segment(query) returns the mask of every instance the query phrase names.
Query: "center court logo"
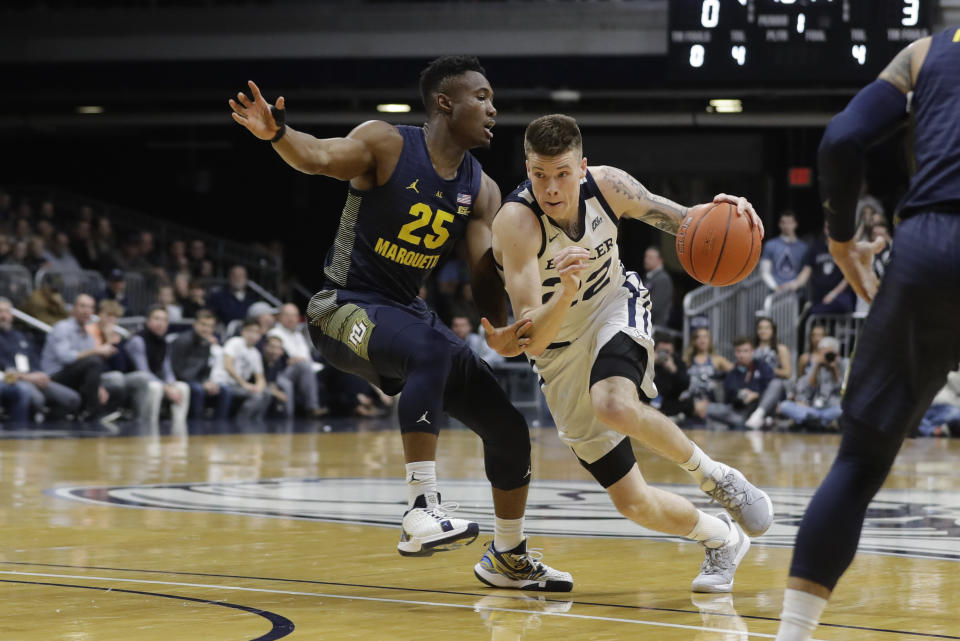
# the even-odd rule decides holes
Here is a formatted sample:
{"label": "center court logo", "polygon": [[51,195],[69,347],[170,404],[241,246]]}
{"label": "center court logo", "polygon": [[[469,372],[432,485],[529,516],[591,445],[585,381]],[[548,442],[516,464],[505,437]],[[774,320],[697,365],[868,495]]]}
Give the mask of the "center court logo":
{"label": "center court logo", "polygon": [[[316,479],[276,479],[247,482],[122,486],[64,487],[47,491],[54,496],[71,500],[137,508],[223,513],[398,528],[405,508],[406,487],[402,479],[366,479],[320,478]],[[960,561],[960,491],[885,490],[880,492],[869,507],[860,544],[861,551],[901,556]],[[588,481],[536,481],[531,484],[524,530],[533,535],[642,539],[672,541],[684,540],[641,528],[617,513],[604,489]],[[754,540],[754,545],[791,546],[803,513],[813,493],[813,489],[767,488],[776,509],[775,522],[765,535]],[[492,532],[493,510],[487,482],[446,480],[442,483],[444,495],[459,502],[458,516],[478,521],[483,531]],[[671,485],[669,489],[687,497],[698,507],[714,513],[719,508],[693,486]]]}

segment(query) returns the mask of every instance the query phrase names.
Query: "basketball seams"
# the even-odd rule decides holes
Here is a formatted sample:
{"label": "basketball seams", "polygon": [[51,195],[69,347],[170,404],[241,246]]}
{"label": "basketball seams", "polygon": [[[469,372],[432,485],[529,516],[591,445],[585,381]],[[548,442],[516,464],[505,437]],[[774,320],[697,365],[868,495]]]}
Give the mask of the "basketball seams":
{"label": "basketball seams", "polygon": [[[707,282],[712,284],[721,263],[728,235],[730,230],[730,226],[733,215],[732,205],[728,204],[728,217],[724,234],[719,251],[716,257],[713,271]],[[703,215],[705,218],[713,208]]]}
{"label": "basketball seams", "polygon": [[753,228],[748,221],[748,229],[750,233],[750,241],[751,239],[750,249],[747,255],[747,259],[741,269],[730,282],[737,282],[741,280],[741,276],[748,266],[750,266],[753,261],[754,248],[756,244],[755,236]]}
{"label": "basketball seams", "polygon": [[705,282],[698,277],[695,263],[694,262],[694,251],[693,251],[696,234],[701,224],[706,217],[706,211],[698,217],[689,239],[688,250],[689,254],[690,274],[692,276],[697,280],[701,282]]}

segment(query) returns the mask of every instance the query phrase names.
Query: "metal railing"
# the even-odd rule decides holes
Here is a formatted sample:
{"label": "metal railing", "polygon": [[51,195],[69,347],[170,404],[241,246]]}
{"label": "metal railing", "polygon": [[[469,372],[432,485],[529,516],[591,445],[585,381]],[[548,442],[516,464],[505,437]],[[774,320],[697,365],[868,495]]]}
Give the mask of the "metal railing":
{"label": "metal railing", "polygon": [[684,311],[683,338],[684,347],[689,344],[692,331],[691,320],[698,317],[706,319],[706,325],[710,330],[716,351],[729,358],[733,358],[733,340],[739,335],[753,335],[757,311],[763,309],[768,290],[759,273],[755,272],[739,283],[725,287],[701,286],[688,293],[684,298],[683,307]]}
{"label": "metal railing", "polygon": [[778,342],[787,346],[793,359],[794,371],[798,354],[797,348],[798,344],[799,302],[796,292],[787,290],[770,294],[765,298],[761,314],[773,321],[777,327],[777,336]]}
{"label": "metal railing", "polygon": [[852,355],[857,338],[866,318],[866,312],[857,312],[850,314],[827,314],[809,315],[804,325],[804,348],[806,348],[811,327],[816,324],[825,326],[827,336],[832,336],[837,339],[840,345],[840,355],[848,358]]}

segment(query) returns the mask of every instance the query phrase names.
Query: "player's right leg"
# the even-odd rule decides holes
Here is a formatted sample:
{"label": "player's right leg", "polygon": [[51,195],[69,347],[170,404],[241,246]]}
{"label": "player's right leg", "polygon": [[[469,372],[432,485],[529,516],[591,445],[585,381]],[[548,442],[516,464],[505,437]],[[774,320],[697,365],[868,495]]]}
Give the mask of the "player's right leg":
{"label": "player's right leg", "polygon": [[642,527],[696,541],[704,547],[705,557],[700,573],[693,581],[692,588],[694,592],[730,592],[733,586],[735,571],[751,546],[749,539],[742,529],[723,512],[715,517],[695,508],[690,501],[676,494],[648,485],[638,469],[629,438],[622,438],[615,447],[594,462],[588,462],[577,456],[581,463],[607,491],[619,512]]}
{"label": "player's right leg", "polygon": [[573,580],[569,573],[557,570],[544,563],[538,553],[528,549],[528,542],[523,530],[528,485],[532,477],[529,434],[525,419],[512,405],[487,364],[480,360],[465,344],[459,343],[455,353],[453,371],[445,391],[447,411],[478,434],[484,442],[485,471],[492,487],[495,515],[494,538],[473,570],[480,582],[493,587],[540,591],[566,592],[572,590]]}
{"label": "player's right leg", "polygon": [[408,508],[402,520],[398,552],[406,556],[425,556],[471,543],[478,535],[479,525],[471,520],[453,518],[448,514],[457,506],[442,503],[436,476],[436,447],[443,404],[443,392],[451,367],[451,348],[446,336],[432,327],[425,308],[405,307],[380,301],[372,302],[355,293],[338,290],[333,304],[327,305],[324,313],[311,315],[309,330],[314,343],[334,367],[361,377],[391,394],[404,390],[397,407],[404,449],[408,495]]}
{"label": "player's right leg", "polygon": [[769,528],[773,520],[772,504],[767,494],[754,486],[737,469],[713,460],[685,435],[677,425],[662,413],[641,400],[639,396],[647,370],[649,351],[624,333],[618,332],[599,350],[590,374],[590,399],[597,419],[613,429],[635,439],[644,446],[678,465],[691,474],[702,490],[725,509],[749,536],[759,536]]}

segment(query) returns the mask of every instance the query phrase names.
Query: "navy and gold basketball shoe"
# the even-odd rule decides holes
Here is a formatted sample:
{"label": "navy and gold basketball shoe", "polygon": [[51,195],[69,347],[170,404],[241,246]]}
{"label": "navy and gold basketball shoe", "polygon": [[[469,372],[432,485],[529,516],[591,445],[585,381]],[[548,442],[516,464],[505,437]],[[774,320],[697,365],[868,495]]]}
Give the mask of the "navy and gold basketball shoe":
{"label": "navy and gold basketball shoe", "polygon": [[538,591],[568,592],[572,590],[573,582],[571,574],[553,569],[541,561],[542,554],[536,551],[527,552],[526,539],[516,547],[506,552],[496,551],[491,541],[485,553],[474,569],[475,575],[480,581],[491,587]]}

